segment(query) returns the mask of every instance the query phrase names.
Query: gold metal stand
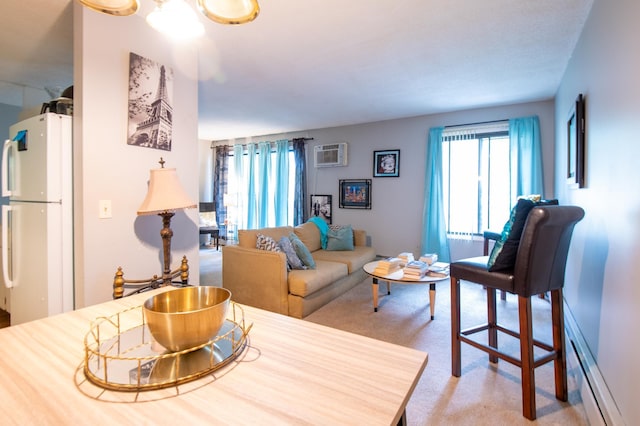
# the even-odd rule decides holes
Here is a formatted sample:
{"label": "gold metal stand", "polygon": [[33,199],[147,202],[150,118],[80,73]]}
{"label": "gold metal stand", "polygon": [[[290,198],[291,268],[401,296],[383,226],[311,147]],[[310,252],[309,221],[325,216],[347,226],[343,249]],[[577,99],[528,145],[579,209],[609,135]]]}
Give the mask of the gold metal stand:
{"label": "gold metal stand", "polygon": [[[167,285],[188,286],[189,268],[187,257],[183,256],[180,267],[172,271],[168,270],[168,258],[167,251],[168,249],[165,245],[165,269],[161,278],[154,274],[153,278],[141,280],[129,279],[125,279],[122,267],[118,267],[114,277],[113,286],[113,298],[118,299],[125,296],[124,291],[129,288],[136,289],[126,295],[126,296],[161,287]],[[173,281],[176,277],[180,277],[178,282]],[[163,240],[164,243],[164,235]]]}

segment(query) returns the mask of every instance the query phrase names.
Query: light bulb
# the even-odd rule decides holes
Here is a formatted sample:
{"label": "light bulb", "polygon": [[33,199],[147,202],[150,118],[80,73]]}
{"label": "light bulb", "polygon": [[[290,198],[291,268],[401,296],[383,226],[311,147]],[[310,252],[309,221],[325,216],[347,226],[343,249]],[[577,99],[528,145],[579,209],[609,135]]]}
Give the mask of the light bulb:
{"label": "light bulb", "polygon": [[198,37],[204,35],[204,26],[198,19],[195,11],[182,0],[156,0],[156,7],[146,18],[147,22],[151,27],[160,32],[175,40],[184,40]]}

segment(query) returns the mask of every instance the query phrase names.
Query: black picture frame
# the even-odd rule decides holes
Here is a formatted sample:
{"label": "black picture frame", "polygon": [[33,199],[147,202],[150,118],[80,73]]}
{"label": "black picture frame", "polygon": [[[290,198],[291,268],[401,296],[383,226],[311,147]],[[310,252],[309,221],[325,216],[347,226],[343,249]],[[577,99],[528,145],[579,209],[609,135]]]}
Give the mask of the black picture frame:
{"label": "black picture frame", "polygon": [[310,212],[310,217],[319,217],[324,219],[328,224],[332,224],[332,195],[323,195],[315,194],[310,196],[311,207]]}
{"label": "black picture frame", "polygon": [[567,172],[566,177],[568,185],[575,188],[583,188],[585,185],[585,103],[583,94],[579,94],[569,113],[567,121]]}
{"label": "black picture frame", "polygon": [[392,150],[373,151],[373,177],[399,177],[400,163],[400,149],[394,149]]}
{"label": "black picture frame", "polygon": [[362,209],[371,209],[371,179],[345,179],[339,181],[339,208]]}

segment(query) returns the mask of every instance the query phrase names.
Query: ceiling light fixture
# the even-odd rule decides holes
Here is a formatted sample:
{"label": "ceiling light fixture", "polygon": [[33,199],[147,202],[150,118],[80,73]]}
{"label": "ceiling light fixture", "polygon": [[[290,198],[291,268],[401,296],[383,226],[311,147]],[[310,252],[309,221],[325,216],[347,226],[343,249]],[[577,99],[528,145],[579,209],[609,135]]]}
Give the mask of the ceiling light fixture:
{"label": "ceiling light fixture", "polygon": [[147,16],[146,21],[151,27],[173,39],[182,40],[194,38],[202,36],[205,33],[203,24],[199,21],[194,10],[182,0],[156,0],[156,8]]}
{"label": "ceiling light fixture", "polygon": [[[251,22],[257,17],[260,11],[258,0],[196,0],[197,7],[201,13],[209,19],[220,24],[236,25]],[[140,4],[140,0],[77,0],[83,5],[93,10],[107,14],[118,16],[126,16],[134,14],[138,11]],[[184,2],[184,0],[154,0],[157,4],[156,9],[150,15],[154,15],[158,9],[167,9],[170,3],[178,2],[190,9]],[[177,15],[165,19],[177,19]],[[157,18],[150,18],[152,21]],[[199,26],[203,25],[198,22]]]}
{"label": "ceiling light fixture", "polygon": [[85,6],[96,11],[112,15],[121,16],[128,16],[136,13],[140,5],[138,0],[79,0],[80,3]]}
{"label": "ceiling light fixture", "polygon": [[260,8],[257,0],[197,0],[198,9],[208,18],[216,22],[223,24],[243,24],[254,20],[259,14]]}

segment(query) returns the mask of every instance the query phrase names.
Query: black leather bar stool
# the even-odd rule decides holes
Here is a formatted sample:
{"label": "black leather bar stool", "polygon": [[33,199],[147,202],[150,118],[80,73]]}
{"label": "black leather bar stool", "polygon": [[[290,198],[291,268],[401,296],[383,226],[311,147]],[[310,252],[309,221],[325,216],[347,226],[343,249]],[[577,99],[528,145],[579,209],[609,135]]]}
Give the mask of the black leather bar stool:
{"label": "black leather bar stool", "polygon": [[[450,264],[452,332],[452,376],[461,376],[461,343],[466,343],[489,354],[490,363],[501,359],[521,368],[523,416],[532,420],[536,418],[534,369],[554,360],[556,399],[567,401],[567,383],[566,354],[564,333],[563,288],[568,251],[574,226],[584,217],[584,209],[574,206],[539,206],[529,212],[520,241],[513,271],[489,272],[487,266],[488,257],[484,256],[458,261]],[[477,283],[486,287],[488,311],[487,323],[465,330],[461,330],[460,280]],[[550,291],[553,338],[552,345],[533,339],[531,297]],[[498,324],[496,312],[496,290],[503,290],[518,296],[519,322],[519,331],[510,330]],[[520,339],[520,359],[500,351],[498,347],[498,331]],[[488,333],[488,345],[467,336],[484,331]],[[546,353],[534,360],[534,346],[542,348]]]}

